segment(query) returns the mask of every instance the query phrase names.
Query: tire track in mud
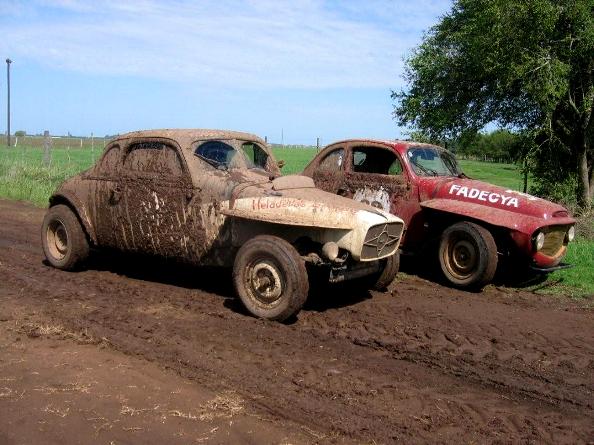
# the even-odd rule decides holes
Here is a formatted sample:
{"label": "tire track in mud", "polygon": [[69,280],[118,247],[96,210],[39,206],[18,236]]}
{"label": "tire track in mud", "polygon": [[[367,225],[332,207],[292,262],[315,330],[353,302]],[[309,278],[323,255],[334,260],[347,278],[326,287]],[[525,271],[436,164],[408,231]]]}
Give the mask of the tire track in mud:
{"label": "tire track in mud", "polygon": [[[224,272],[182,271],[171,265],[131,264],[139,259],[100,258],[87,272],[66,273],[43,266],[37,232],[43,211],[0,201],[4,223],[0,229],[0,295],[15,295],[71,329],[81,331],[121,351],[153,361],[212,389],[233,388],[265,415],[289,420],[325,434],[322,441],[396,441],[466,442],[529,441],[555,443],[584,443],[594,437],[594,354],[593,311],[567,299],[557,301],[522,293],[507,294],[493,289],[480,296],[458,292],[411,277],[393,289],[394,295],[374,294],[372,299],[343,287],[333,288],[328,295],[318,295],[294,324],[284,325],[256,320],[239,313]],[[9,218],[4,211],[15,209]]]}
{"label": "tire track in mud", "polygon": [[[521,329],[515,333],[508,329],[503,336],[500,328],[490,329],[479,322],[466,324],[452,318],[442,317],[437,327],[426,326],[426,314],[413,312],[410,307],[402,307],[406,321],[399,326],[397,316],[393,327],[389,329],[383,328],[390,325],[390,320],[381,318],[384,311],[369,315],[367,329],[364,333],[352,331],[345,327],[326,327],[328,334],[347,339],[356,344],[384,351],[396,359],[422,364],[450,375],[462,378],[514,394],[518,397],[528,397],[555,405],[570,404],[579,409],[594,410],[594,385],[591,378],[586,384],[585,379],[594,372],[594,346],[591,341],[576,336],[571,343],[562,339],[558,346],[552,336],[547,337],[529,329]],[[517,344],[507,339],[507,335],[528,340],[527,344]],[[584,319],[584,323],[592,322]]]}

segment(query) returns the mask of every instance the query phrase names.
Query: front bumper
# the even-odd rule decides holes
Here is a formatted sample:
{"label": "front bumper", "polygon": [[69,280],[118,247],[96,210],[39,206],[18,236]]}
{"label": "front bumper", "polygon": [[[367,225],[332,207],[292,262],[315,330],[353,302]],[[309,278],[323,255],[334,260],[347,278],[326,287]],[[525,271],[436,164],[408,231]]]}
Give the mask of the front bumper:
{"label": "front bumper", "polygon": [[568,269],[574,267],[572,264],[563,263],[557,264],[559,265],[548,267],[540,267],[535,265],[531,265],[529,266],[532,271],[539,273],[545,274],[560,270]]}
{"label": "front bumper", "polygon": [[329,281],[331,283],[337,283],[343,281],[355,279],[370,275],[380,271],[381,259],[376,261],[368,262],[361,262],[348,265],[346,264],[339,266],[334,266],[330,268]]}

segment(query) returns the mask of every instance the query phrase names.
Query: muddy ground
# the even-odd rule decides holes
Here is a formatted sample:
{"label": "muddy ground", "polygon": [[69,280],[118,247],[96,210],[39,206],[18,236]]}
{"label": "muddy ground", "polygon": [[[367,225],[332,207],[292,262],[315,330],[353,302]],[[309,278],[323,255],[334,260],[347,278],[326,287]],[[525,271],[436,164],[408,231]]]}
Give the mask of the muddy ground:
{"label": "muddy ground", "polygon": [[594,443],[594,299],[579,301],[491,287],[479,295],[457,291],[408,275],[387,293],[367,293],[344,285],[316,295],[289,325],[262,321],[246,316],[233,296],[230,277],[226,271],[193,270],[170,264],[152,263],[136,258],[97,254],[84,272],[61,272],[44,265],[38,233],[44,211],[21,203],[0,200],[0,443],[105,443],[428,443]]}

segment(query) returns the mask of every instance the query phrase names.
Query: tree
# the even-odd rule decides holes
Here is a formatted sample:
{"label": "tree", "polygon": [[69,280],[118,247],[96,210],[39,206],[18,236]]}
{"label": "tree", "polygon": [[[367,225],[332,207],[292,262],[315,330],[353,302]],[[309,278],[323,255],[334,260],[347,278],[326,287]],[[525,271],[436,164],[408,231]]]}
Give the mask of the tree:
{"label": "tree", "polygon": [[457,148],[457,153],[467,155],[480,157],[485,156],[493,158],[505,159],[511,161],[516,161],[519,154],[518,146],[519,136],[507,130],[498,129],[489,133],[477,133],[475,137],[459,144]]}
{"label": "tree", "polygon": [[450,12],[428,31],[421,44],[406,61],[405,78],[410,88],[391,93],[396,105],[394,113],[400,125],[409,125],[434,138],[460,139],[469,138],[490,123],[528,135],[533,145],[523,155],[532,157],[537,165],[535,172],[543,184],[555,176],[574,181],[574,196],[583,207],[590,207],[594,193],[593,163],[594,159],[594,0],[455,0]]}

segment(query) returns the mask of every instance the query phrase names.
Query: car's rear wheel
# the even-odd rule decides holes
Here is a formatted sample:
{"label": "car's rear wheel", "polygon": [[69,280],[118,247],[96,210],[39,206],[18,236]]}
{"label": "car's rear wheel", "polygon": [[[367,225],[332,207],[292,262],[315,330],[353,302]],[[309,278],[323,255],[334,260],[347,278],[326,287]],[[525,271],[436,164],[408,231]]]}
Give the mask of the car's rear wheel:
{"label": "car's rear wheel", "polygon": [[497,247],[493,237],[489,231],[480,225],[469,222],[459,222],[448,227],[442,234],[439,249],[439,258],[441,269],[445,277],[450,283],[459,288],[478,289],[491,282],[496,272],[498,259],[497,254]]}
{"label": "car's rear wheel", "polygon": [[233,279],[236,290],[243,304],[250,313],[257,317],[272,320],[282,321],[297,313],[306,301],[309,289],[308,277],[304,262],[293,246],[283,239],[274,236],[262,235],[250,240],[243,245],[238,252],[235,261],[233,271]]}
{"label": "car's rear wheel", "polygon": [[65,270],[73,270],[80,266],[83,261],[88,257],[89,251],[89,244],[86,236],[77,217],[67,205],[56,205],[47,210],[42,226],[42,245],[44,253],[49,263],[54,267]]}

